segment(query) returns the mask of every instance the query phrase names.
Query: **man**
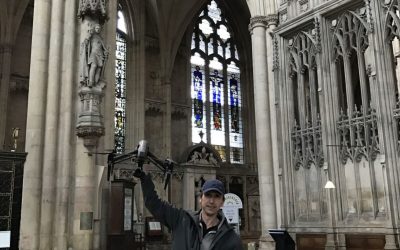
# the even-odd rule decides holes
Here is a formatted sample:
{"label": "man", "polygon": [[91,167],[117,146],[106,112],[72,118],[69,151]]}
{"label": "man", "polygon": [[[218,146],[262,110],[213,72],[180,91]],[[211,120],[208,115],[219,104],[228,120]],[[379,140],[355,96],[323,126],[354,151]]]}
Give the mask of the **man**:
{"label": "man", "polygon": [[191,212],[181,209],[175,208],[167,202],[161,200],[155,191],[155,187],[149,175],[139,169],[135,171],[134,176],[140,178],[145,205],[157,220],[158,220],[172,231],[172,249],[177,250],[243,250],[241,241],[239,237],[234,231],[233,227],[230,226],[225,218],[221,208],[224,202],[224,197],[225,191],[223,183],[215,179],[206,181],[201,190],[202,192],[200,200],[201,210],[197,212]]}

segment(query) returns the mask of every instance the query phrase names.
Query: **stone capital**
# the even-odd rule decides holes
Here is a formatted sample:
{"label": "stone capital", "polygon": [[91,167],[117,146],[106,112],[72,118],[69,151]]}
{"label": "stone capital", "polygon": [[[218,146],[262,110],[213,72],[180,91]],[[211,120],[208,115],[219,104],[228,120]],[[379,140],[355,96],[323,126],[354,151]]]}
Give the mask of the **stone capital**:
{"label": "stone capital", "polygon": [[265,16],[255,16],[251,18],[250,17],[249,31],[252,32],[254,28],[259,27],[261,27],[266,28],[268,25],[267,17]]}
{"label": "stone capital", "polygon": [[278,14],[270,14],[266,16],[267,26],[270,27],[271,25],[275,26],[279,25],[278,24],[279,19]]}

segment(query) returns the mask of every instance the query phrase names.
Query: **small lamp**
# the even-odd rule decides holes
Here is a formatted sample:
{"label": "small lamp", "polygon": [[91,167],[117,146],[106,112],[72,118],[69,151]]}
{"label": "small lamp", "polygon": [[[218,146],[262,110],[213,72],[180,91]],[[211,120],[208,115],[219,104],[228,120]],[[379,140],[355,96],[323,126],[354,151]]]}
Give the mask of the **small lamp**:
{"label": "small lamp", "polygon": [[327,189],[334,189],[335,187],[334,183],[332,181],[328,180],[326,183],[324,188]]}

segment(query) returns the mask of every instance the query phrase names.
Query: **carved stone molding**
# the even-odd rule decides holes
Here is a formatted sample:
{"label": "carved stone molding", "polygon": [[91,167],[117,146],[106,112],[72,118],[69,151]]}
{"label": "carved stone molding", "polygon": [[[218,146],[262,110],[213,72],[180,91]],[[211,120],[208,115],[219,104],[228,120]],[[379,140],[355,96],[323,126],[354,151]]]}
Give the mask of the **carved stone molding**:
{"label": "carved stone molding", "polygon": [[83,20],[85,16],[89,16],[93,18],[94,19],[98,19],[100,23],[104,23],[107,19],[107,6],[106,0],[80,0],[79,2],[78,13],[78,17],[82,18]]}
{"label": "carved stone molding", "polygon": [[89,148],[94,147],[97,145],[98,138],[104,135],[104,126],[103,124],[100,106],[102,101],[103,94],[102,87],[96,86],[91,88],[87,87],[81,87],[79,90],[80,104],[80,108],[77,122],[76,131],[76,135],[84,139],[84,145]]}
{"label": "carved stone molding", "polygon": [[265,27],[265,29],[268,25],[267,17],[265,16],[256,16],[251,18],[250,19],[250,23],[248,27],[250,32],[252,33],[252,30],[257,27]]}
{"label": "carved stone molding", "polygon": [[288,18],[288,15],[286,7],[285,9],[282,9],[279,13],[279,22],[282,23],[286,22]]}
{"label": "carved stone molding", "polygon": [[272,70],[274,71],[279,70],[279,52],[278,39],[276,34],[274,34],[273,39],[273,66]]}
{"label": "carved stone molding", "polygon": [[366,12],[366,18],[367,22],[369,25],[370,30],[369,30],[372,34],[374,31],[374,23],[372,15],[372,9],[371,5],[370,0],[364,0],[365,4],[366,8],[365,6]]}
{"label": "carved stone molding", "polygon": [[367,161],[374,161],[379,153],[380,151],[379,144],[378,123],[375,109],[369,108],[366,114],[363,114],[361,107],[359,111],[356,106],[350,118],[343,112],[340,113],[340,118],[337,124],[340,140],[340,156],[342,164],[346,164],[347,160],[349,159],[354,162],[360,162],[363,156]]}
{"label": "carved stone molding", "polygon": [[296,125],[293,130],[291,136],[293,147],[293,162],[296,170],[298,170],[301,166],[307,168],[307,169],[314,165],[318,167],[323,167],[324,157],[322,147],[322,136],[320,120],[316,126],[308,126],[302,129]]}
{"label": "carved stone molding", "polygon": [[172,118],[177,119],[184,119],[188,117],[190,117],[191,111],[191,107],[189,106],[177,104],[172,104],[172,115],[171,113]]}
{"label": "carved stone molding", "polygon": [[309,8],[309,1],[307,0],[299,0],[299,4],[300,12],[306,12]]}
{"label": "carved stone molding", "polygon": [[120,180],[124,180],[129,181],[135,184],[137,183],[136,180],[137,180],[135,176],[134,178],[133,172],[134,174],[135,169],[125,169],[121,168],[119,169],[114,169],[113,173],[113,177],[115,181],[116,179]]}
{"label": "carved stone molding", "polygon": [[218,159],[218,155],[215,155],[214,152],[210,151],[209,148],[207,148],[203,146],[201,149],[201,152],[199,149],[193,150],[189,156],[188,164],[189,163],[190,163],[198,165],[211,165],[215,167],[219,167],[220,159]]}
{"label": "carved stone molding", "polygon": [[270,14],[266,16],[267,25],[268,27],[272,25],[277,26],[278,24],[279,18],[278,14]]}
{"label": "carved stone molding", "polygon": [[316,52],[319,53],[323,52],[322,51],[321,38],[320,18],[319,16],[314,18],[314,24],[315,28],[313,29],[312,33],[315,43]]}
{"label": "carved stone molding", "polygon": [[165,113],[165,102],[161,101],[155,100],[146,99],[145,102],[145,112],[148,114],[157,114],[161,115],[161,114]]}

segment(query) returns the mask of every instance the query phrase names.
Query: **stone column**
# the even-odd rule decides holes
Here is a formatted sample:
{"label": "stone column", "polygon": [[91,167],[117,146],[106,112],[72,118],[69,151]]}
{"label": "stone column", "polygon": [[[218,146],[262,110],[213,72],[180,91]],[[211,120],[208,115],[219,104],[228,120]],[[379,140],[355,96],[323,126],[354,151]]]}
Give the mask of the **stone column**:
{"label": "stone column", "polygon": [[68,228],[70,219],[69,212],[69,204],[71,195],[71,182],[70,178],[72,170],[72,162],[73,140],[70,139],[74,137],[73,123],[75,107],[73,103],[73,96],[76,90],[76,85],[74,85],[74,76],[75,52],[77,49],[75,45],[76,36],[72,34],[76,34],[76,1],[72,1],[65,7],[63,26],[62,31],[66,34],[71,34],[64,36],[62,48],[62,61],[60,66],[61,74],[60,82],[65,83],[60,85],[60,94],[59,121],[59,128],[57,132],[58,139],[58,154],[57,174],[54,178],[56,179],[56,188],[54,213],[53,228],[53,248],[59,250],[66,250],[68,246]]}
{"label": "stone column", "polygon": [[5,136],[11,136],[11,131],[6,131],[7,121],[7,111],[8,103],[9,89],[11,62],[12,50],[12,46],[8,44],[2,44],[0,47],[0,55],[1,69],[0,74],[1,72],[0,89],[0,114],[5,114],[1,120],[0,118],[0,150],[5,150],[6,148],[4,144],[5,142]]}
{"label": "stone column", "polygon": [[260,203],[261,211],[261,230],[260,249],[274,249],[274,242],[266,230],[277,227],[275,199],[275,194],[272,147],[269,93],[268,83],[267,50],[266,32],[267,26],[267,20],[265,16],[257,16],[250,19],[250,28],[252,40],[253,62],[254,91],[255,107],[255,113],[257,114],[255,118],[256,126],[258,174],[259,178]]}
{"label": "stone column", "polygon": [[[74,75],[80,80],[75,82],[75,87],[77,85],[80,105],[76,125],[76,134],[79,138],[76,145],[75,159],[73,176],[74,178],[74,193],[71,216],[70,240],[72,249],[94,249],[98,248],[99,242],[94,242],[94,222],[96,214],[97,178],[96,163],[95,156],[84,153],[84,152],[97,150],[99,146],[99,140],[105,133],[102,108],[105,106],[102,103],[106,86],[114,81],[106,81],[108,68],[113,66],[114,62],[108,60],[109,54],[115,51],[115,47],[107,44],[104,34],[105,23],[108,19],[107,12],[107,1],[103,0],[79,0],[78,15],[80,18],[80,41],[78,46],[79,50],[79,74]],[[108,90],[110,94],[114,89],[114,85],[110,85]],[[114,14],[110,18],[115,18],[116,10]],[[113,43],[115,44],[115,33]]]}
{"label": "stone column", "polygon": [[[276,28],[278,21],[278,14],[270,14],[266,16],[267,22],[266,39],[267,61],[268,83],[270,112],[271,130],[271,136],[272,144],[275,145],[278,143],[278,134],[280,130],[279,124],[277,124],[277,112],[276,108],[277,106],[275,92],[276,94],[275,76],[276,78],[275,71],[279,70],[278,53],[278,47],[277,42],[272,32]],[[276,213],[276,226],[281,226],[281,205],[280,200],[279,175],[278,177],[279,169],[279,156],[278,147],[272,147],[273,161],[274,180],[276,200],[275,199]]]}
{"label": "stone column", "polygon": [[43,0],[35,1],[32,38],[32,46],[29,90],[27,119],[26,140],[26,149],[29,153],[24,167],[22,205],[21,214],[21,223],[19,248],[22,250],[27,249],[39,249],[40,222],[41,192],[42,182],[41,177],[43,160],[44,130],[45,104],[47,83],[48,67],[50,26],[51,2]]}
{"label": "stone column", "polygon": [[62,55],[61,56],[62,49],[63,33],[62,20],[64,9],[64,5],[62,0],[54,0],[51,5],[50,37],[49,50],[48,76],[47,81],[46,107],[46,111],[44,133],[44,155],[42,173],[42,190],[40,228],[40,249],[52,249],[53,233],[54,214],[55,202],[56,178],[58,162],[58,128],[59,112],[60,82],[60,78]]}

